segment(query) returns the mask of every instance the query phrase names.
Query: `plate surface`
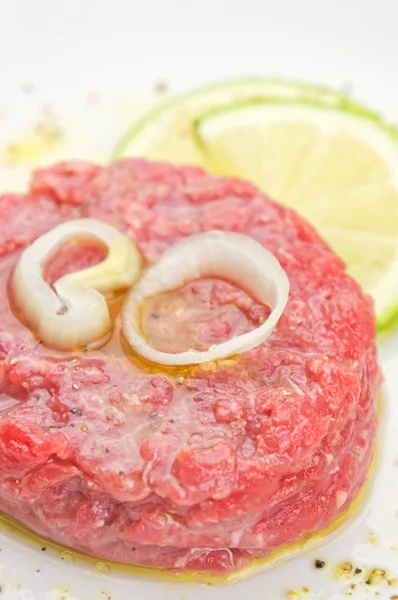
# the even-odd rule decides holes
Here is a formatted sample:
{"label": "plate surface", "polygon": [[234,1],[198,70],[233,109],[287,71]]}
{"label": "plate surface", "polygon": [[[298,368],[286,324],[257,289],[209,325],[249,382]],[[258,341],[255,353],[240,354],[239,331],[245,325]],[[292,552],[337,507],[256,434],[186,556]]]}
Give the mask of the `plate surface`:
{"label": "plate surface", "polygon": [[[87,158],[106,163],[118,137],[138,113],[156,100],[164,83],[174,92],[208,81],[246,74],[279,75],[305,79],[351,90],[358,98],[385,113],[391,121],[398,120],[398,88],[396,78],[398,3],[394,0],[277,0],[206,0],[187,2],[183,0],[147,0],[141,3],[118,0],[53,2],[49,0],[2,0],[0,7],[0,192],[24,188],[32,167],[64,158]],[[398,591],[398,523],[398,333],[380,343],[380,357],[385,376],[385,415],[380,445],[381,455],[376,480],[363,511],[331,542],[238,585],[206,587],[200,584],[157,581],[105,570],[101,564],[95,568],[73,561],[71,555],[47,551],[0,527],[0,598],[6,600],[146,600],[239,600],[281,600],[285,598],[312,600],[342,600],[348,598],[390,600]],[[345,560],[364,570],[356,578],[336,577],[337,569]],[[49,145],[38,147],[33,132],[38,124],[49,128]],[[325,570],[316,571],[313,562],[318,558],[327,562]],[[369,572],[375,569],[382,570],[367,583]],[[17,165],[13,157],[17,145],[21,151]]]}

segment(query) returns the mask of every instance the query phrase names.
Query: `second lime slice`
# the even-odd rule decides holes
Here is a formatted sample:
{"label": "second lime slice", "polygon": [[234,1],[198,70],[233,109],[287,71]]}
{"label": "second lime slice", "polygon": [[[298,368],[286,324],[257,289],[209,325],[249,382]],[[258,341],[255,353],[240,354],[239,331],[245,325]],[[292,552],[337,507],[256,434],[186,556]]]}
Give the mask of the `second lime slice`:
{"label": "second lime slice", "polygon": [[211,111],[195,121],[193,134],[208,166],[214,172],[248,179],[276,199],[294,208],[311,222],[347,264],[349,273],[374,297],[379,329],[386,328],[398,311],[398,137],[395,131],[371,113],[354,107],[343,109],[303,100],[295,101],[283,100],[261,100],[239,103]]}

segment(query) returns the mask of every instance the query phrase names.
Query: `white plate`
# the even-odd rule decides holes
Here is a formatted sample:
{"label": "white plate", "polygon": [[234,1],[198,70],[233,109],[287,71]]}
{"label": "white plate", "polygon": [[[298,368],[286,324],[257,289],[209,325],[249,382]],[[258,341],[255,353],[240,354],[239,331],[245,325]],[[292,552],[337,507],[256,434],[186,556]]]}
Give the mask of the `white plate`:
{"label": "white plate", "polygon": [[[398,94],[396,60],[398,53],[398,4],[396,0],[195,0],[92,1],[2,0],[0,4],[0,158],[9,143],[25,136],[34,123],[52,113],[67,131],[66,143],[37,160],[43,163],[69,156],[106,161],[118,136],[136,112],[154,100],[150,90],[157,81],[167,79],[175,91],[206,81],[249,73],[287,75],[340,86],[352,86],[357,96],[398,121]],[[388,599],[398,592],[398,583],[368,586],[363,578],[335,581],[334,571],[343,560],[366,569],[386,569],[390,579],[398,578],[398,338],[396,333],[380,346],[380,356],[385,375],[388,406],[383,442],[383,457],[375,485],[364,511],[351,525],[325,546],[276,567],[269,572],[237,585],[208,587],[198,584],[179,584],[153,581],[117,573],[105,573],[47,552],[4,531],[0,531],[0,598],[6,600],[125,600],[133,598],[141,600],[237,600],[245,597],[254,600],[283,600],[290,590],[310,589],[300,597],[306,600],[339,600],[347,597]],[[18,168],[0,167],[0,191],[24,187],[32,162]],[[317,557],[327,560],[328,569],[317,572],[312,564]]]}

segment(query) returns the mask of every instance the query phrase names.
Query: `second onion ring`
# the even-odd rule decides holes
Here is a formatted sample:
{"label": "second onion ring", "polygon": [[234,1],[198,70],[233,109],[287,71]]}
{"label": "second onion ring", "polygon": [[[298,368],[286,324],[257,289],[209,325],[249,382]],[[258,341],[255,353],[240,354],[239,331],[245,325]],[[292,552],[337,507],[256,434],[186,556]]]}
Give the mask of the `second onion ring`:
{"label": "second onion ring", "polygon": [[[183,240],[170,248],[146,271],[133,289],[128,294],[122,312],[122,327],[124,335],[132,349],[151,362],[169,366],[195,364],[217,360],[240,353],[261,344],[273,331],[286,305],[289,291],[289,282],[285,272],[274,255],[251,237],[238,233],[219,231],[211,231],[191,236]],[[168,353],[153,348],[147,341],[141,332],[140,317],[140,308],[143,302],[154,295],[175,289],[189,281],[207,276],[219,277],[239,285],[255,299],[271,308],[271,313],[265,322],[253,330],[211,347],[205,351],[192,349],[179,353]]]}

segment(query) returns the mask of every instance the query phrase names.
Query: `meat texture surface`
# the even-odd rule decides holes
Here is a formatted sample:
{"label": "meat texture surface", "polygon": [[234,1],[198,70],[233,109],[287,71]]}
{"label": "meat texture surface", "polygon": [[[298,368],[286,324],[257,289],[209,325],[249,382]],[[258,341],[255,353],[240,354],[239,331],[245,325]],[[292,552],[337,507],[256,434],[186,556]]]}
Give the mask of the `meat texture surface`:
{"label": "meat texture surface", "polygon": [[[247,182],[210,176],[198,169],[128,159],[105,167],[84,163],[64,163],[34,173],[28,194],[0,196],[0,509],[46,537],[96,556],[119,561],[178,569],[229,573],[278,548],[327,526],[350,505],[366,479],[372,457],[376,426],[376,401],[380,386],[372,302],[346,273],[344,264],[298,214],[271,201]],[[176,370],[150,365],[131,353],[121,333],[119,313],[122,297],[112,303],[115,325],[111,340],[99,352],[61,353],[46,348],[14,315],[9,291],[10,274],[24,246],[59,223],[80,216],[97,218],[116,226],[135,240],[147,264],[157,259],[166,248],[186,236],[214,229],[240,232],[251,236],[274,253],[289,276],[291,290],[287,306],[273,334],[263,344],[232,359]],[[269,312],[237,287],[218,278],[188,282],[182,288],[153,298],[143,311],[143,325],[150,342],[162,350],[174,352],[193,347],[203,349],[260,325]],[[50,283],[66,272],[103,260],[104,250],[86,242],[86,247],[66,246],[44,269]]]}

